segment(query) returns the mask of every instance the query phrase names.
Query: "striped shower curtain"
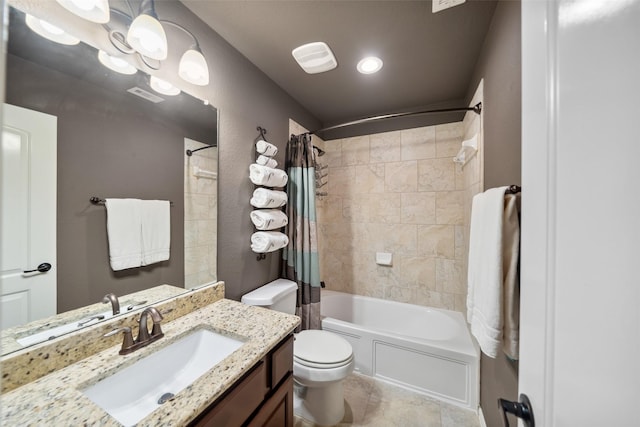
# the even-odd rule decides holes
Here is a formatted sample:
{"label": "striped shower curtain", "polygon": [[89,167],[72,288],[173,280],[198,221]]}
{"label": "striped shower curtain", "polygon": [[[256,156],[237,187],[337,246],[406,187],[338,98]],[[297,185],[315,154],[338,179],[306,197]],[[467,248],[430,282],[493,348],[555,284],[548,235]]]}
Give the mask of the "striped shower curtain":
{"label": "striped shower curtain", "polygon": [[286,206],[286,213],[288,217],[288,224],[285,231],[289,239],[289,244],[283,252],[283,276],[298,283],[298,288],[296,314],[302,318],[300,329],[320,329],[320,279],[316,219],[314,153],[310,134],[297,135],[292,135],[287,147],[285,166],[289,177],[287,188],[288,202]]}

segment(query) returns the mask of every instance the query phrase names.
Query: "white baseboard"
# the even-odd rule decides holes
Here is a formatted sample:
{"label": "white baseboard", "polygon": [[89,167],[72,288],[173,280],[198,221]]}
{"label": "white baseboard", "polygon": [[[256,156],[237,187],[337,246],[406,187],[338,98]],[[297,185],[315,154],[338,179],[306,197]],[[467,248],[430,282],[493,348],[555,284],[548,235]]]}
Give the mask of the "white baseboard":
{"label": "white baseboard", "polygon": [[487,427],[487,426],[482,409],[482,407],[479,407],[478,415],[480,427]]}

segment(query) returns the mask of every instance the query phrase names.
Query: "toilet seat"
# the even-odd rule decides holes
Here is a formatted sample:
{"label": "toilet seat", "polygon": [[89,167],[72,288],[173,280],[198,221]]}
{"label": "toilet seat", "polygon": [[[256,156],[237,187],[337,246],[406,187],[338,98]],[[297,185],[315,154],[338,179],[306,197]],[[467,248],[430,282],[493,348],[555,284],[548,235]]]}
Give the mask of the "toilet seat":
{"label": "toilet seat", "polygon": [[310,368],[321,369],[329,369],[338,368],[347,365],[353,361],[353,351],[350,343],[345,339],[333,333],[320,330],[305,330],[295,335],[294,350],[294,362]]}

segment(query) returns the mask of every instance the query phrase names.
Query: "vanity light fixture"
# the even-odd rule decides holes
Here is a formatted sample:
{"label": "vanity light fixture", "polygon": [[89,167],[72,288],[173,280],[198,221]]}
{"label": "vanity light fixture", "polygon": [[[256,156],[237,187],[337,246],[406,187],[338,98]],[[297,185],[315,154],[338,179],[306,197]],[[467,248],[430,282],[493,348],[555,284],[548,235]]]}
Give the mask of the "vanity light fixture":
{"label": "vanity light fixture", "polygon": [[163,27],[171,27],[179,30],[188,35],[192,41],[190,47],[182,54],[178,67],[178,75],[185,81],[195,85],[204,86],[209,83],[209,71],[208,66],[197,39],[194,34],[179,24],[166,20],[158,19],[155,10],[153,0],[143,0],[140,9],[139,15],[134,19],[125,13],[117,9],[111,9],[111,12],[119,17],[105,26],[109,32],[109,39],[114,47],[123,54],[138,54],[143,63],[148,67],[157,71],[161,66],[161,61],[168,57],[168,46],[165,32]]}
{"label": "vanity light fixture", "polygon": [[98,57],[99,61],[105,66],[113,71],[123,74],[129,75],[133,75],[138,71],[137,68],[130,64],[128,62],[121,58],[110,55],[103,50],[99,50]]}
{"label": "vanity light fixture", "polygon": [[363,74],[372,74],[377,72],[383,67],[383,62],[380,58],[371,56],[373,57],[368,57],[364,58],[358,62],[357,67],[358,71]]}
{"label": "vanity light fixture", "polygon": [[154,76],[150,76],[150,84],[151,88],[157,92],[165,95],[172,96],[178,95],[181,91],[170,83],[162,79],[158,78]]}
{"label": "vanity light fixture", "polygon": [[168,47],[166,34],[156,15],[153,0],[143,0],[140,6],[140,10],[138,15],[133,21],[129,27],[126,38],[127,43],[135,50],[143,56],[157,60],[163,60],[167,58],[168,54]]}
{"label": "vanity light fixture", "polygon": [[109,22],[110,17],[110,13],[108,0],[55,0],[63,7],[78,16],[89,21],[102,24]]}
{"label": "vanity light fixture", "polygon": [[44,20],[40,19],[26,13],[26,25],[37,34],[47,39],[63,45],[77,45],[80,41],[80,40],[68,34],[60,28]]}
{"label": "vanity light fixture", "polygon": [[209,83],[209,73],[206,61],[198,45],[195,45],[183,54],[179,64],[179,76],[186,81],[196,85],[204,86]]}

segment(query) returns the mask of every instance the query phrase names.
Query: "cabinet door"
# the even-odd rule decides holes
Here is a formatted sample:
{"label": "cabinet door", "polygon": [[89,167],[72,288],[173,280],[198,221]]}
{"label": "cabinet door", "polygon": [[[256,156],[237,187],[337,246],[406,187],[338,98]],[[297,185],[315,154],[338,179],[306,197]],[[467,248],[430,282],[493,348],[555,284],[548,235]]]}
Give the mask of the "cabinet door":
{"label": "cabinet door", "polygon": [[293,375],[289,373],[286,378],[276,390],[270,398],[264,403],[260,409],[247,425],[249,427],[293,427]]}
{"label": "cabinet door", "polygon": [[238,384],[234,386],[231,392],[216,404],[210,410],[191,425],[201,427],[239,426],[244,424],[246,420],[254,410],[260,406],[268,390],[267,385],[267,370],[264,362],[259,362],[256,368]]}

